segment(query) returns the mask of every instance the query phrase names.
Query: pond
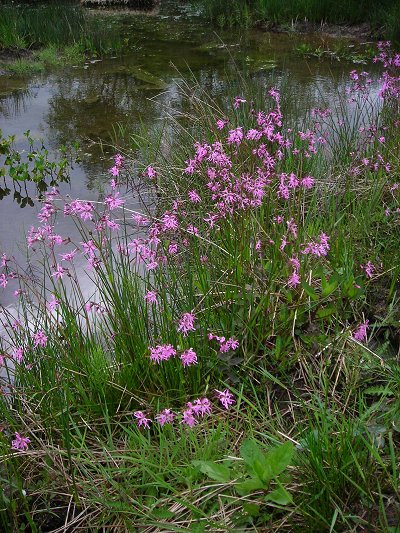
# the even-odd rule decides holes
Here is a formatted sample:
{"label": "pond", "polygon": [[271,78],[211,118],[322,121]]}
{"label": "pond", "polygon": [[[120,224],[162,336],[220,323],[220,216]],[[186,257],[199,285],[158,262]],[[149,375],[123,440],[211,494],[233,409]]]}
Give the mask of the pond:
{"label": "pond", "polygon": [[[312,100],[329,104],[345,90],[352,64],[317,60],[308,61],[293,51],[299,43],[304,42],[307,37],[291,34],[274,34],[259,29],[214,31],[210,26],[201,22],[194,10],[175,2],[163,2],[159,11],[149,14],[118,12],[108,14],[110,25],[134,45],[134,51],[123,57],[89,60],[83,65],[73,66],[28,78],[0,76],[0,127],[5,135],[16,135],[16,146],[20,151],[27,148],[23,132],[29,129],[32,136],[42,138],[52,154],[56,154],[59,145],[79,139],[81,146],[81,163],[75,166],[72,172],[70,185],[61,186],[62,192],[81,199],[99,200],[110,177],[108,171],[113,151],[111,145],[120,138],[121,127],[126,132],[134,132],[143,127],[152,129],[169,113],[177,113],[184,106],[178,86],[181,80],[195,77],[198,83],[211,95],[218,99],[224,94],[228,81],[240,74],[267,89],[286,80],[287,99],[300,109],[309,108]],[[21,260],[25,252],[24,235],[31,225],[37,225],[36,213],[39,207],[20,209],[10,195],[0,204],[0,251],[12,254]],[[12,284],[0,293],[0,304],[9,305],[14,301]],[[73,232],[72,221],[58,220],[63,232]]]}

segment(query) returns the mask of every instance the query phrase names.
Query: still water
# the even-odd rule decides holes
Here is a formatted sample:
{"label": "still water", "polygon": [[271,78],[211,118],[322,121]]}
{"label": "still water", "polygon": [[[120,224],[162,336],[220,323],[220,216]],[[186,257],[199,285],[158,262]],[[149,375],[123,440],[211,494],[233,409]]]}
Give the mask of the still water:
{"label": "still water", "polygon": [[[0,127],[5,135],[16,135],[16,148],[23,150],[27,148],[23,132],[29,129],[33,137],[41,138],[54,157],[59,146],[77,139],[80,141],[82,162],[73,168],[70,185],[61,186],[61,192],[81,199],[99,200],[109,177],[108,171],[113,151],[111,146],[119,137],[120,125],[128,132],[135,132],[142,128],[154,128],[169,113],[178,113],[184,104],[178,87],[182,79],[196,79],[202,88],[217,99],[223,96],[228,81],[240,75],[267,90],[272,84],[277,85],[286,80],[286,98],[300,109],[306,109],[313,105],[330,105],[346,88],[352,64],[317,60],[307,61],[293,51],[299,43],[313,38],[286,34],[272,34],[259,29],[245,30],[215,31],[200,21],[196,13],[176,2],[167,1],[159,11],[149,14],[119,12],[107,14],[110,31],[120,31],[135,47],[129,55],[102,60],[90,59],[83,65],[73,66],[28,78],[0,76]],[[0,252],[12,254],[23,261],[25,245],[24,235],[31,225],[37,225],[36,213],[40,206],[21,208],[8,197],[0,203]],[[58,233],[74,235],[72,221],[60,217]],[[0,304],[8,305],[13,303],[12,285],[0,292]]]}

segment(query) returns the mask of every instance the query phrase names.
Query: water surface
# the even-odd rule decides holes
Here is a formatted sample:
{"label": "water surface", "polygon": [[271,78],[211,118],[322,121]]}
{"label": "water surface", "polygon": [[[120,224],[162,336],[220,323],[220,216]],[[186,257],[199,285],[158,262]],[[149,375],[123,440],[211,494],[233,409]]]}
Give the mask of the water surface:
{"label": "water surface", "polygon": [[[128,55],[98,61],[94,58],[86,63],[27,78],[0,76],[0,127],[5,135],[15,134],[17,149],[26,150],[26,141],[22,133],[29,129],[33,137],[40,137],[54,155],[60,145],[79,139],[82,147],[82,163],[73,168],[70,186],[62,185],[62,192],[81,199],[100,200],[107,181],[113,142],[118,139],[119,125],[129,132],[155,127],[168,112],[178,112],[184,104],[178,87],[182,79],[194,78],[212,97],[221,98],[226,90],[227,83],[239,75],[258,84],[266,91],[271,84],[277,85],[286,79],[286,98],[300,109],[306,109],[314,102],[332,103],[338,94],[345,92],[349,70],[353,67],[347,63],[308,61],[295,54],[293,50],[306,37],[284,34],[274,34],[255,29],[242,31],[231,30],[215,32],[185,7],[175,2],[163,2],[163,9],[153,14],[141,15],[125,12],[109,14],[107,20],[111,31],[120,31],[135,47]],[[15,255],[23,261],[24,247],[24,235],[31,225],[38,225],[36,214],[39,207],[21,209],[9,196],[0,203],[0,251]],[[58,222],[60,234],[75,234],[71,220],[61,218]],[[0,304],[7,305],[13,302],[11,283],[7,290],[0,292]]]}

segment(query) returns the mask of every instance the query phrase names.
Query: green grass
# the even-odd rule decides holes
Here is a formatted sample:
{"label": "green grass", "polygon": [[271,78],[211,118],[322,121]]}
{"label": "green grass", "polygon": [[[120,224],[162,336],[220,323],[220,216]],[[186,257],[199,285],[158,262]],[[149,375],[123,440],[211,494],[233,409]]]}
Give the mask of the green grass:
{"label": "green grass", "polygon": [[120,52],[125,45],[122,38],[106,18],[99,15],[90,15],[78,4],[70,2],[53,2],[46,4],[40,4],[31,6],[23,5],[0,4],[0,49],[14,53],[18,50],[28,50],[32,52],[31,58],[21,59],[6,66],[9,71],[19,73],[35,72],[62,62],[82,62],[86,56],[103,55]]}
{"label": "green grass", "polygon": [[[185,115],[168,117],[167,123],[134,137],[120,177],[129,185],[124,207],[110,212],[99,201],[91,215],[103,225],[111,218],[122,224],[119,232],[99,228],[75,215],[80,241],[64,247],[47,246],[45,237],[34,243],[29,256],[39,264],[40,280],[10,262],[3,272],[16,272],[22,288],[20,326],[9,311],[2,313],[8,334],[1,339],[1,352],[9,365],[14,348],[24,347],[24,361],[15,367],[15,382],[0,399],[3,430],[0,434],[2,491],[0,511],[4,531],[54,529],[65,523],[91,531],[106,527],[122,530],[138,529],[178,531],[352,531],[362,527],[383,533],[396,530],[399,520],[399,278],[400,268],[397,182],[400,171],[398,125],[399,100],[378,100],[358,93],[349,111],[346,95],[338,95],[331,114],[318,117],[299,115],[290,103],[290,91],[282,87],[283,124],[275,126],[292,144],[275,157],[275,166],[260,206],[236,210],[215,222],[219,228],[209,228],[204,219],[216,207],[207,184],[209,163],[204,160],[193,173],[184,173],[197,141],[211,145],[219,140],[230,159],[229,176],[257,175],[261,163],[253,150],[262,142],[245,139],[237,148],[226,143],[228,131],[240,126],[246,131],[257,126],[255,110],[276,111],[276,102],[240,78],[219,104],[195,83],[181,86]],[[96,266],[89,271],[96,289],[91,312],[87,308],[80,277],[72,263],[62,262],[68,272],[60,282],[52,275],[63,251],[79,247],[91,240],[96,249]],[[133,223],[138,198],[145,198],[141,212],[157,223],[152,235],[159,238],[156,270],[147,270],[148,259],[136,261],[132,250],[146,230]],[[178,420],[161,428],[153,418],[164,407],[179,413],[197,397],[210,399],[213,411],[191,429]],[[178,356],[158,364],[151,363],[149,347],[169,343],[181,353],[190,347],[197,353],[198,364],[184,368]],[[295,188],[286,201],[277,196],[281,174],[313,175],[316,185],[310,189]],[[326,255],[305,254],[306,245],[325,232],[331,247]],[[186,337],[176,329],[181,315],[191,310],[196,315],[195,330]],[[314,154],[299,132],[308,129],[327,139]],[[208,333],[239,340],[239,349],[220,353],[217,340],[208,338]],[[174,231],[159,231],[176,198],[179,227]],[[215,389],[232,391],[236,403],[227,411],[217,403]],[[31,439],[28,451],[12,451],[10,445],[16,431]],[[291,257],[298,256],[301,284],[290,287]],[[136,428],[134,412],[141,410],[153,421],[149,430]],[[354,331],[368,318],[368,337],[363,343],[354,339]],[[48,337],[47,345],[34,347],[34,333],[42,329]],[[52,293],[61,304],[50,314],[46,305]],[[50,202],[62,218],[65,200],[58,198]],[[144,299],[148,290],[157,290],[158,306]],[[158,171],[154,182],[144,176],[149,164]],[[278,149],[276,141],[262,139],[271,155]],[[361,267],[370,260],[376,269],[370,278]],[[234,110],[232,101],[239,93],[248,99]],[[189,203],[188,192],[196,190],[203,201]],[[224,130],[217,130],[216,119],[230,119]],[[290,232],[287,222],[297,223],[297,236]],[[198,227],[199,237],[188,231],[189,223]],[[178,244],[178,254],[169,254],[170,243]],[[381,159],[391,167],[370,164]],[[371,136],[361,129],[372,124]]]}
{"label": "green grass", "polygon": [[345,0],[335,2],[331,0],[290,0],[283,2],[276,0],[235,0],[228,3],[215,0],[199,0],[198,4],[202,7],[204,15],[220,26],[247,26],[266,22],[276,24],[289,24],[306,21],[317,23],[325,22],[336,24],[358,24],[367,22],[371,24],[372,29],[385,38],[398,42],[400,38],[399,13],[399,3],[388,0],[381,0],[374,3],[374,9],[371,9],[367,1]]}
{"label": "green grass", "polygon": [[60,68],[70,65],[78,65],[85,62],[87,55],[85,49],[82,44],[77,43],[58,50],[54,44],[36,51],[24,58],[17,59],[3,62],[2,67],[8,72],[17,76],[26,76]]}

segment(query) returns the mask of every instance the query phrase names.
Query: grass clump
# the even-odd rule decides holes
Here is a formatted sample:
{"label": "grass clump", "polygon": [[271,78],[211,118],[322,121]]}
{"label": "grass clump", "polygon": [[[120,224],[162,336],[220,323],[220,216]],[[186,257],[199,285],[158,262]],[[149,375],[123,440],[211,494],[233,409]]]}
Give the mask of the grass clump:
{"label": "grass clump", "polygon": [[6,66],[9,71],[17,74],[40,71],[48,67],[73,62],[83,61],[87,55],[96,56],[121,52],[126,43],[110,24],[106,17],[90,15],[78,4],[71,2],[57,2],[44,4],[28,5],[16,5],[7,3],[0,5],[0,51],[10,52],[10,57],[20,51],[30,51],[30,57],[18,60]]}
{"label": "grass clump", "polygon": [[215,0],[198,0],[205,16],[221,27],[238,25],[245,26],[262,23],[268,23],[285,25],[306,21],[319,24],[324,23],[353,25],[363,23],[369,23],[371,28],[387,38],[397,42],[400,37],[398,12],[399,8],[399,3],[388,0],[380,0],[374,4],[374,10],[369,9],[367,1],[346,0],[335,2],[328,0],[289,0],[285,2],[280,2],[276,0],[235,0],[229,4]]}
{"label": "grass clump", "polygon": [[[352,71],[348,87],[349,108],[340,100],[336,108],[313,108],[306,116],[289,119],[279,89],[271,88],[267,95],[252,94],[247,86],[220,106],[198,87],[182,86],[189,108],[185,117],[171,116],[164,130],[135,138],[137,158],[130,153],[115,155],[109,192],[101,203],[62,199],[56,190],[47,194],[39,215],[40,225],[29,230],[30,268],[22,270],[5,253],[0,281],[3,287],[19,282],[20,310],[17,318],[10,310],[3,310],[2,364],[5,377],[0,409],[4,426],[0,438],[3,478],[7,480],[0,515],[7,531],[28,524],[33,529],[49,528],[49,521],[90,529],[196,530],[347,531],[369,526],[382,533],[396,527],[399,519],[398,345],[399,233],[399,91],[398,58],[384,42],[378,52],[385,69],[379,99],[367,72]],[[79,231],[78,239],[54,233],[58,214],[72,217]],[[93,294],[84,294],[78,260],[83,261],[93,283]],[[147,198],[139,208],[136,198]]]}

